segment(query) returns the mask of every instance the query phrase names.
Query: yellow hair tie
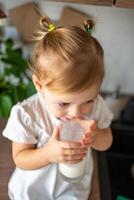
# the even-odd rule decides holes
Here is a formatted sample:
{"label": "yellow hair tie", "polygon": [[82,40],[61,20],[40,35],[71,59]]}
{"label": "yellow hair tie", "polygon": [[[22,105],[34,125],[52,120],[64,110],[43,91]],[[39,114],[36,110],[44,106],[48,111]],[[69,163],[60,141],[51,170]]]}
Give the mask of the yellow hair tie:
{"label": "yellow hair tie", "polygon": [[50,24],[48,27],[48,31],[50,32],[54,30],[55,29],[55,25],[54,24]]}

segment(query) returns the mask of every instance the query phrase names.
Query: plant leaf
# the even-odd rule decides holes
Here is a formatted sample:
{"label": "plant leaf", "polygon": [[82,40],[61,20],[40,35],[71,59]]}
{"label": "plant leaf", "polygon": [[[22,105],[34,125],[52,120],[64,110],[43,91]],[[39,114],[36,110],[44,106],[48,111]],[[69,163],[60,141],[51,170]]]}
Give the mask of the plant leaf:
{"label": "plant leaf", "polygon": [[27,96],[28,97],[32,95],[36,92],[36,90],[32,82],[33,81],[30,81],[26,88],[26,92]]}
{"label": "plant leaf", "polygon": [[9,96],[5,94],[1,94],[0,99],[0,106],[1,104],[0,109],[0,113],[1,117],[6,118],[8,118],[10,113],[11,108],[13,104],[10,96]]}

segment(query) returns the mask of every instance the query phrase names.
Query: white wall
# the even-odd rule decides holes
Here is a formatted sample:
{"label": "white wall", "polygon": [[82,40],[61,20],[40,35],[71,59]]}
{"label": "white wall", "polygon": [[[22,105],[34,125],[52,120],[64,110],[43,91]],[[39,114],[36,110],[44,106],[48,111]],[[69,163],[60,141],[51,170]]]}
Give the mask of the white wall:
{"label": "white wall", "polygon": [[[93,35],[100,41],[104,49],[105,53],[105,57],[106,75],[103,84],[102,88],[106,90],[111,91],[115,90],[120,84],[121,88],[121,92],[130,93],[134,94],[134,9],[129,9],[110,7],[105,7],[85,5],[78,4],[64,3],[60,3],[44,1],[39,1],[35,0],[34,2],[38,2],[42,10],[54,20],[58,20],[62,11],[63,7],[66,5],[70,6],[78,10],[83,11],[87,14],[93,16],[96,22],[96,29]],[[2,0],[5,5],[6,9],[10,9],[17,5],[30,1],[27,0]]]}

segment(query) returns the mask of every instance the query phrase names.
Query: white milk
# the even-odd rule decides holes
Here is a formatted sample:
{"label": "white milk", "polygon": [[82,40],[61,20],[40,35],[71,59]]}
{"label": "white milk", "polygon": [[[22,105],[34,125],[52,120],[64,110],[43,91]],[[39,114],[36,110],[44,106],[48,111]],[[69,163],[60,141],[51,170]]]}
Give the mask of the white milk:
{"label": "white milk", "polygon": [[[81,140],[82,138],[83,133],[83,129],[80,126],[78,122],[72,121],[66,121],[68,122],[64,122],[62,127],[61,134],[61,140],[66,141],[73,141],[77,142]],[[76,164],[66,164],[60,163],[59,166],[59,170],[63,176],[69,180],[71,178],[73,182],[73,179],[77,180],[77,178],[81,178],[84,173],[85,169],[85,159],[80,162]]]}
{"label": "white milk", "polygon": [[68,178],[72,178],[71,179],[75,178],[75,179],[80,177],[84,174],[85,166],[85,158],[84,160],[76,164],[64,164],[60,163],[59,165],[59,169],[62,174]]}

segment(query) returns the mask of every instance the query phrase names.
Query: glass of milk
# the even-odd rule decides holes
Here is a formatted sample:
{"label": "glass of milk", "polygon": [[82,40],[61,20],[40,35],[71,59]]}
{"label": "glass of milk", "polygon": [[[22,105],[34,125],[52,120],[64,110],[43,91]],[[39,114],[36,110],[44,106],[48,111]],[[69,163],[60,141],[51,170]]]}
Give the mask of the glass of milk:
{"label": "glass of milk", "polygon": [[[59,163],[59,170],[61,174],[65,181],[77,182],[78,181],[82,178],[84,174],[85,168],[86,159],[84,158],[81,162],[74,164],[67,164]],[[65,121],[67,122],[63,122],[63,123],[61,131],[61,141],[69,141],[74,142],[72,141],[79,142],[82,138],[84,130],[77,121]]]}

